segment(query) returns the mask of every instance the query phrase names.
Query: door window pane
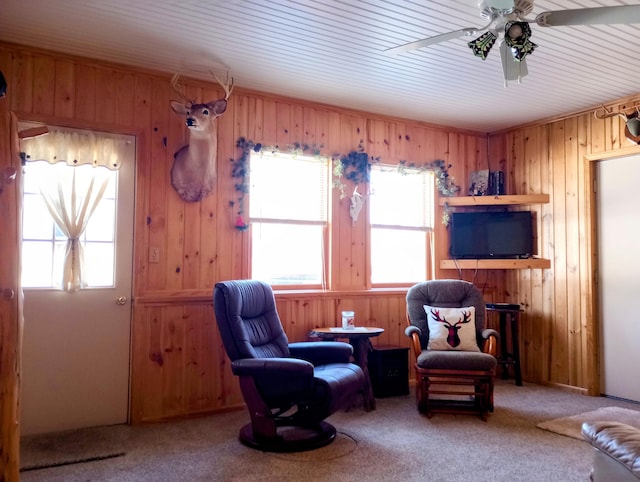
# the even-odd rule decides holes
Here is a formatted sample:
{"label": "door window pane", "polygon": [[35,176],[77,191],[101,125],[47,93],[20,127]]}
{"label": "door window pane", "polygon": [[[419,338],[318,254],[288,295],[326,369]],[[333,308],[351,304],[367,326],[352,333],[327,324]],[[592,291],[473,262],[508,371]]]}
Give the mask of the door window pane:
{"label": "door window pane", "polygon": [[52,287],[53,258],[53,244],[49,241],[23,241],[22,246],[22,285],[25,287]]}
{"label": "door window pane", "polygon": [[[117,181],[118,171],[111,171],[102,167],[95,168],[89,165],[77,166],[69,166],[64,163],[50,164],[46,162],[28,162],[24,167],[22,275],[22,286],[26,288],[58,288],[62,285],[64,255],[68,238],[53,220],[40,191],[41,186],[49,186],[57,184],[60,179],[70,179],[75,169],[77,192],[86,192],[86,188],[98,168],[102,177],[106,176],[109,180],[104,196],[96,208],[80,240],[84,249],[87,287],[110,287],[114,285],[115,273],[114,263],[115,249],[114,234],[115,228]],[[99,185],[97,180],[94,189]],[[83,201],[79,198],[78,205]]]}
{"label": "door window pane", "polygon": [[86,243],[99,241],[106,242],[112,242],[114,238],[115,220],[115,199],[103,198],[91,218],[84,233],[84,238]]}
{"label": "door window pane", "polygon": [[86,274],[86,279],[88,286],[111,286],[114,282],[113,278],[114,252],[112,243],[86,243],[84,247],[85,262],[88,267]]}
{"label": "door window pane", "polygon": [[24,239],[31,239],[50,240],[54,232],[54,223],[47,209],[42,196],[38,193],[29,193],[25,192],[24,197],[23,208],[24,212],[29,214],[23,216],[23,222],[22,231]]}

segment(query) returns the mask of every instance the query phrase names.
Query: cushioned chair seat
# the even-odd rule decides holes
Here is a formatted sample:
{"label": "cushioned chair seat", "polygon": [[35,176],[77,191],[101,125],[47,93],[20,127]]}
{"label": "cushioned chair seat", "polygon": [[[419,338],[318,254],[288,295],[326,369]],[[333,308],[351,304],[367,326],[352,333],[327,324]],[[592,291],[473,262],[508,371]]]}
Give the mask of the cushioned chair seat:
{"label": "cushioned chair seat", "polygon": [[447,351],[423,350],[417,358],[417,364],[418,368],[433,369],[470,370],[494,370],[497,364],[497,360],[494,356],[484,353],[452,351]]}
{"label": "cushioned chair seat", "polygon": [[343,364],[328,364],[315,367],[314,374],[315,378],[326,384],[327,393],[333,394],[330,398],[330,404],[328,408],[329,413],[333,413],[339,409],[347,407],[353,400],[353,391],[351,387],[361,385],[363,376],[360,367],[352,363],[347,363]]}

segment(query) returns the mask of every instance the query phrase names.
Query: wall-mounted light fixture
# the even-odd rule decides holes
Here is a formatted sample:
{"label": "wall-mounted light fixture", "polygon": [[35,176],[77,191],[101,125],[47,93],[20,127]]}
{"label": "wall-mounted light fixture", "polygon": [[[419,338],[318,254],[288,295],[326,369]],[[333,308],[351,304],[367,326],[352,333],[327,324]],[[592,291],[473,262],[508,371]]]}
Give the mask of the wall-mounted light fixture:
{"label": "wall-mounted light fixture", "polygon": [[640,105],[632,107],[633,111],[629,113],[622,111],[614,111],[602,105],[602,111],[598,110],[594,111],[594,117],[597,119],[603,119],[615,116],[621,117],[625,122],[625,133],[628,140],[635,144],[640,145]]}

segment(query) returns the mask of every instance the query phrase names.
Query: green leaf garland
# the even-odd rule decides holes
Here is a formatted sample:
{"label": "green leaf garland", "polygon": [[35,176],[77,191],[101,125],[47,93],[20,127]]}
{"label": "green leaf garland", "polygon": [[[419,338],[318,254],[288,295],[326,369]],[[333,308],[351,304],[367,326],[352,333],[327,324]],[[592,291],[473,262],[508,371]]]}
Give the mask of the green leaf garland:
{"label": "green leaf garland", "polygon": [[[277,145],[269,146],[239,137],[235,146],[241,150],[238,159],[229,159],[232,163],[232,176],[237,197],[235,201],[230,201],[230,206],[236,209],[235,228],[242,231],[247,229],[249,225],[245,222],[244,199],[249,190],[249,162],[251,153],[271,152],[269,153],[286,152],[292,154],[306,154],[320,157],[322,146],[299,143],[295,143],[281,147]],[[368,155],[364,150],[363,141],[360,141],[358,148],[346,154],[334,154],[331,158],[333,169],[333,188],[339,189],[341,199],[345,197],[345,179],[354,184],[369,183],[372,164],[381,162],[379,156],[373,157]],[[448,170],[451,166],[443,160],[437,160],[419,165],[402,159],[398,164],[397,171],[403,174],[414,172],[433,171],[436,178],[436,186],[441,195],[449,197],[456,195],[460,190],[453,177],[449,175]],[[449,223],[450,209],[446,203],[442,221],[445,226]]]}

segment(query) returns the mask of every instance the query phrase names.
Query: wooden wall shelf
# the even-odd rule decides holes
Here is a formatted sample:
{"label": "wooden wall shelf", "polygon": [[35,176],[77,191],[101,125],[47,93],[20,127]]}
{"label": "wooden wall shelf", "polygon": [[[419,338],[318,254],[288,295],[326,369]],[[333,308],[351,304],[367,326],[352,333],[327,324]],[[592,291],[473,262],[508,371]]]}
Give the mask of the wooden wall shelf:
{"label": "wooden wall shelf", "polygon": [[515,205],[542,204],[549,203],[549,194],[531,194],[529,195],[498,195],[476,196],[465,196],[443,197],[439,197],[439,205],[443,207],[446,203],[449,207],[504,205],[504,206]]}
{"label": "wooden wall shelf", "polygon": [[542,258],[528,258],[526,259],[461,259],[457,260],[449,259],[444,259],[440,261],[440,268],[443,269],[527,269],[550,269],[550,260]]}
{"label": "wooden wall shelf", "polygon": [[[443,207],[446,203],[449,207],[497,206],[510,206],[540,204],[549,203],[549,194],[529,194],[527,195],[503,195],[469,196],[443,197],[439,198],[439,205]],[[440,260],[440,269],[446,269],[550,269],[550,260],[542,258],[537,258],[533,257],[525,259],[461,259],[457,260],[449,259],[444,259]]]}

